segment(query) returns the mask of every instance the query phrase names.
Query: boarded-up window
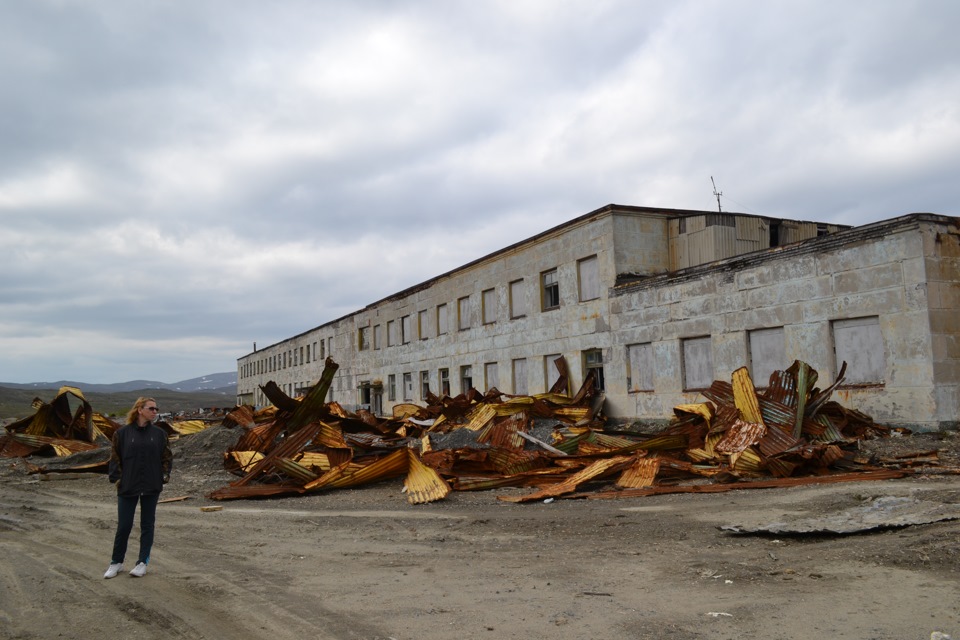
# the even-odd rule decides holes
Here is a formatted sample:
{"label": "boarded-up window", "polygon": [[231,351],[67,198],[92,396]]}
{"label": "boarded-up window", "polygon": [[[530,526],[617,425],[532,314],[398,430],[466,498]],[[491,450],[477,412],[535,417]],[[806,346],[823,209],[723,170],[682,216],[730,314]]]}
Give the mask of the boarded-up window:
{"label": "boarded-up window", "polygon": [[446,304],[441,304],[437,306],[437,336],[447,334],[448,328],[448,309]]}
{"label": "boarded-up window", "polygon": [[412,339],[411,324],[411,319],[409,315],[402,317],[401,322],[401,342],[404,344],[408,343]]}
{"label": "boarded-up window", "polygon": [[837,372],[844,361],[847,363],[844,384],[884,384],[886,368],[883,340],[878,316],[844,320],[837,320],[832,322]]}
{"label": "boarded-up window", "polygon": [[470,328],[469,297],[463,297],[458,300],[458,329],[463,330]]}
{"label": "boarded-up window", "polygon": [[371,345],[370,340],[370,327],[361,327],[358,331],[358,350],[361,351],[369,350]]}
{"label": "boarded-up window", "polygon": [[397,324],[394,320],[387,321],[387,346],[393,346],[399,343],[397,333]]}
{"label": "boarded-up window", "polygon": [[[376,350],[381,349],[382,346],[381,325],[375,325],[373,328],[373,348]],[[316,351],[316,346],[313,350]]]}
{"label": "boarded-up window", "polygon": [[579,297],[579,301],[584,301],[596,299],[600,297],[600,288],[598,268],[598,260],[597,256],[593,256],[578,261]]}
{"label": "boarded-up window", "polygon": [[498,363],[494,362],[490,363],[485,363],[484,367],[485,385],[486,390],[488,390],[499,385]]}
{"label": "boarded-up window", "polygon": [[524,280],[520,280],[512,281],[509,285],[510,318],[515,318],[524,317],[527,313],[528,306],[526,293],[524,287]]}
{"label": "boarded-up window", "polygon": [[482,291],[482,302],[483,324],[490,324],[496,322],[497,312],[497,302],[495,289],[490,289]]}
{"label": "boarded-up window", "polygon": [[627,345],[627,379],[629,392],[654,391],[654,354],[653,345],[649,343],[641,344]]}
{"label": "boarded-up window", "polygon": [[765,389],[769,383],[770,375],[776,371],[786,369],[789,365],[786,360],[784,329],[781,327],[749,331],[749,343],[751,367],[751,376],[756,387]]}
{"label": "boarded-up window", "polygon": [[528,395],[526,359],[514,359],[512,362],[513,393],[517,395]]}
{"label": "boarded-up window", "polygon": [[682,340],[682,349],[684,380],[684,390],[699,390],[709,388],[714,380],[713,372],[712,343],[711,338],[707,336]]}
{"label": "boarded-up window", "polygon": [[544,378],[546,382],[544,391],[548,391],[559,378],[559,373],[555,364],[556,361],[563,356],[560,354],[552,354],[544,357]]}
{"label": "boarded-up window", "polygon": [[418,311],[418,335],[421,340],[429,338],[429,323],[427,310]]}

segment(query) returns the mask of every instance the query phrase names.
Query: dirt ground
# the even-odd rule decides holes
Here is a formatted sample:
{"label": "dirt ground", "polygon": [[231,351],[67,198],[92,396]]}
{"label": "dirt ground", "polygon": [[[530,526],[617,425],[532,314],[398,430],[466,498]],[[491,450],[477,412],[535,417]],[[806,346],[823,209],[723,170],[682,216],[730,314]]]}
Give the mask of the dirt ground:
{"label": "dirt ground", "polygon": [[[115,520],[114,489],[101,474],[27,474],[22,461],[0,460],[0,639],[168,638],[425,640],[458,638],[519,639],[825,639],[928,640],[935,631],[960,639],[960,519],[845,536],[743,536],[720,530],[719,525],[751,525],[830,515],[882,496],[907,496],[949,504],[960,504],[960,476],[931,473],[901,480],[816,485],[808,487],[606,500],[561,500],[514,505],[495,498],[522,489],[454,493],[441,502],[411,507],[401,492],[402,480],[304,497],[216,502],[203,496],[235,479],[221,469],[221,455],[238,434],[218,427],[175,441],[175,469],[163,497],[190,499],[160,504],[156,540],[148,574],[139,580],[124,573],[109,581],[101,577],[109,561]],[[956,466],[960,455],[960,435],[924,435],[865,443],[864,450],[890,455],[937,449]],[[135,559],[138,529],[134,528],[127,566]]]}

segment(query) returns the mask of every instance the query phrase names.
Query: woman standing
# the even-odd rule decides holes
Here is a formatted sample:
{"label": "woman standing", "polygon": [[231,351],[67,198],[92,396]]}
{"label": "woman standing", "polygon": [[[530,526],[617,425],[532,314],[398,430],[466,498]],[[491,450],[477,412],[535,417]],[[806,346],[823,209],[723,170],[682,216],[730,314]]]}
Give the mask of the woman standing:
{"label": "woman standing", "polygon": [[123,568],[123,564],[138,502],[140,506],[140,545],[137,563],[130,572],[130,576],[141,577],[145,575],[153,542],[157,504],[164,484],[169,481],[172,464],[172,456],[166,431],[153,423],[159,413],[155,399],[140,397],[127,414],[127,424],[116,431],[112,441],[112,450],[109,466],[109,478],[112,483],[117,483],[118,501],[118,521],[111,561],[103,578],[114,578]]}

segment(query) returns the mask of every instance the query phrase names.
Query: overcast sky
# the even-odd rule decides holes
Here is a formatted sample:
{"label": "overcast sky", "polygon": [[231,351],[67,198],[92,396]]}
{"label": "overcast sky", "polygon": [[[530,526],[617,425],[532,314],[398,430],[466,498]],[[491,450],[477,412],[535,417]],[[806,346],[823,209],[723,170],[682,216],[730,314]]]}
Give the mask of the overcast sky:
{"label": "overcast sky", "polygon": [[565,0],[303,1],[1,0],[0,19],[0,381],[20,383],[69,379],[98,384],[143,379],[171,382],[236,368],[236,358],[359,309],[382,297],[609,203],[714,210],[713,175],[724,210],[856,225],[921,211],[960,215],[960,1],[735,1]]}

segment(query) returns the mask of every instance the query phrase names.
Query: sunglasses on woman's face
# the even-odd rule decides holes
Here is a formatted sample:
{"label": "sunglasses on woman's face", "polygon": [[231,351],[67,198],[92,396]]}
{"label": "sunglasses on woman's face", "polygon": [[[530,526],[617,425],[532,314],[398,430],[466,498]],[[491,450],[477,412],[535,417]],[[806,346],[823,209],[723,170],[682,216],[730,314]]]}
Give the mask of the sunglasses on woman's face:
{"label": "sunglasses on woman's face", "polygon": [[158,412],[158,408],[156,407],[145,407],[144,409],[148,411]]}

